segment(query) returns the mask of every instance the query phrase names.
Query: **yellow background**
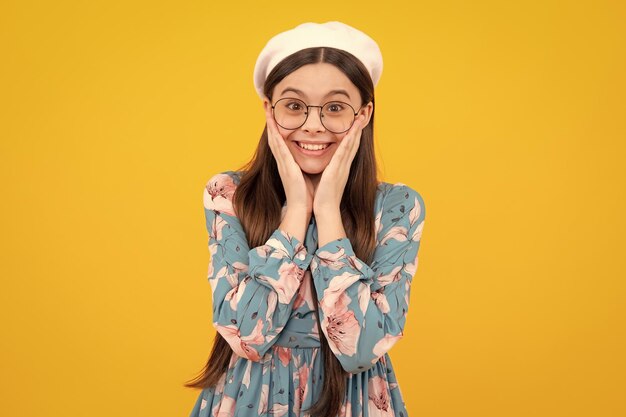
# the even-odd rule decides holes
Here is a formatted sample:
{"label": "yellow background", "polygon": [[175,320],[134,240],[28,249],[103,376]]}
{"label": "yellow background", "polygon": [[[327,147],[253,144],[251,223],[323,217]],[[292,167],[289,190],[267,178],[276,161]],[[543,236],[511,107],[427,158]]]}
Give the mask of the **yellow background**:
{"label": "yellow background", "polygon": [[236,168],[250,158],[262,131],[265,116],[251,80],[256,56],[271,36],[305,21],[339,20],[361,29],[378,41],[384,56],[384,72],[377,87],[376,140],[386,182],[406,182],[424,196],[427,214],[405,337],[390,352],[411,417],[626,416],[625,206],[626,12],[619,1],[376,1],[255,2],[179,1],[4,1],[0,5],[0,168],[2,175],[0,410],[1,416],[188,416],[198,392],[181,386],[204,365],[214,333],[211,323],[210,287],[206,279],[209,252],[201,197],[206,180],[218,171]]}

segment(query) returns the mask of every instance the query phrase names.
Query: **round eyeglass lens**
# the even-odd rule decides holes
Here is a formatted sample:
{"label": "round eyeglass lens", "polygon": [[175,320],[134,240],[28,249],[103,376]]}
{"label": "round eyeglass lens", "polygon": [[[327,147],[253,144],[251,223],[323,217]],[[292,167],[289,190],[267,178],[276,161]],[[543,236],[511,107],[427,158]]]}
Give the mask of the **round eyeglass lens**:
{"label": "round eyeglass lens", "polygon": [[[322,123],[327,130],[334,133],[342,133],[350,129],[355,119],[354,110],[352,106],[347,103],[338,101],[333,101],[324,104],[321,113]],[[305,103],[301,100],[293,98],[284,98],[277,101],[274,108],[274,117],[278,125],[286,129],[294,130],[300,127],[305,123],[307,116],[307,108]]]}

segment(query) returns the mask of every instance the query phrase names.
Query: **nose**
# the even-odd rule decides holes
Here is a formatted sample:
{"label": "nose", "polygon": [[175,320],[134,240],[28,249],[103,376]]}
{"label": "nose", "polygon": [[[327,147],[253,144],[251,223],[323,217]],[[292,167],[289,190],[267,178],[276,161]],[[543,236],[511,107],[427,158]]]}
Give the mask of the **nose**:
{"label": "nose", "polygon": [[316,132],[325,131],[325,128],[321,122],[321,110],[322,110],[321,106],[308,106],[308,110],[307,118],[305,122],[301,127],[301,129],[307,131],[312,132],[310,131]]}

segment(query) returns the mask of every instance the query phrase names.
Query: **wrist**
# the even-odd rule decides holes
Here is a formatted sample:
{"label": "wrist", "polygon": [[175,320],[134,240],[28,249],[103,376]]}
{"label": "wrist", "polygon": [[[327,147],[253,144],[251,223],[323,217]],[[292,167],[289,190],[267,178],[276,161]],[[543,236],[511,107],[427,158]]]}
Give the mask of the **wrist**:
{"label": "wrist", "polygon": [[304,210],[297,210],[294,208],[289,208],[286,212],[278,228],[296,238],[301,242],[304,242],[307,226],[310,220],[310,216]]}
{"label": "wrist", "polygon": [[310,210],[305,206],[290,206],[288,205],[286,210],[286,214],[284,215],[287,215],[291,217],[302,218],[310,218],[311,214],[311,210]]}
{"label": "wrist", "polygon": [[326,205],[322,206],[318,206],[314,208],[314,214],[316,218],[339,216],[340,216],[340,209],[339,205]]}

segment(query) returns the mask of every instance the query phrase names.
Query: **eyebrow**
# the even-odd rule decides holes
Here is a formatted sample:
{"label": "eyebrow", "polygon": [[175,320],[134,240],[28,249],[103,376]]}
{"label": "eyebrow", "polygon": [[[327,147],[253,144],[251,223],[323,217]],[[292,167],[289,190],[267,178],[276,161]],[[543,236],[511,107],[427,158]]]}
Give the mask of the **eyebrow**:
{"label": "eyebrow", "polygon": [[[347,91],[343,89],[334,89],[324,96],[322,97],[327,97],[332,95],[339,94],[345,95],[348,99],[352,99],[351,98]],[[302,91],[298,89],[291,87],[286,87],[281,93],[283,96],[286,92],[291,91],[302,96],[306,97],[306,94]]]}

